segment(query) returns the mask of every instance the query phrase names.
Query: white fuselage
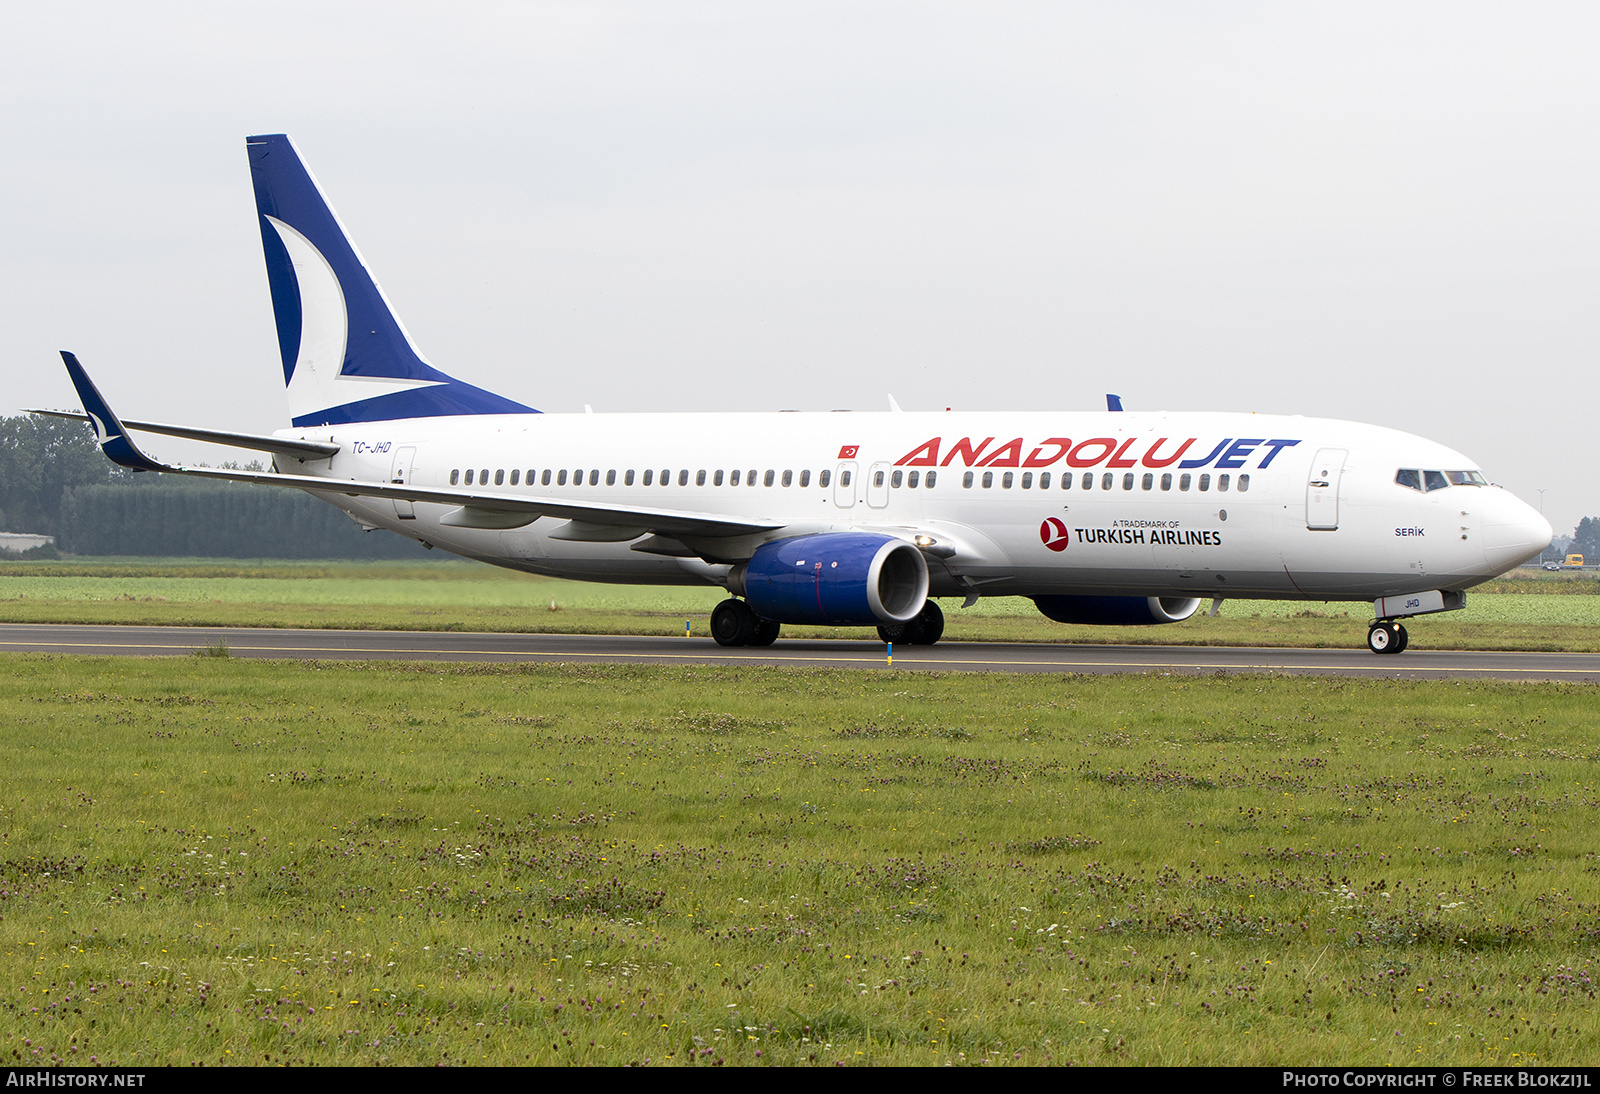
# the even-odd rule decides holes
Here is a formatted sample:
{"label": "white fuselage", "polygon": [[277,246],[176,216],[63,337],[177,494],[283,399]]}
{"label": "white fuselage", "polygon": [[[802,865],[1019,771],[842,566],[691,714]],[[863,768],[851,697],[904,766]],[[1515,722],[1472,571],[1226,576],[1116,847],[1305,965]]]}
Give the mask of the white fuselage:
{"label": "white fuselage", "polygon": [[[782,525],[770,533],[716,541],[673,542],[639,534],[614,542],[566,538],[582,532],[552,516],[507,530],[441,524],[451,506],[317,493],[361,520],[462,555],[530,572],[617,583],[721,584],[732,562],[769,540],[816,532],[859,530],[897,535],[925,546],[934,596],[1085,594],[1351,600],[1469,588],[1535,556],[1550,540],[1550,527],[1536,511],[1500,487],[1467,483],[1477,465],[1454,450],[1405,432],[1341,421],[1243,413],[946,413],[536,414],[428,418],[284,431],[280,435],[339,443],[332,460],[281,469],[345,480],[400,482],[420,487],[486,486],[497,493],[708,514]],[[1396,481],[1401,470],[1452,475],[1456,483],[1423,490]]]}

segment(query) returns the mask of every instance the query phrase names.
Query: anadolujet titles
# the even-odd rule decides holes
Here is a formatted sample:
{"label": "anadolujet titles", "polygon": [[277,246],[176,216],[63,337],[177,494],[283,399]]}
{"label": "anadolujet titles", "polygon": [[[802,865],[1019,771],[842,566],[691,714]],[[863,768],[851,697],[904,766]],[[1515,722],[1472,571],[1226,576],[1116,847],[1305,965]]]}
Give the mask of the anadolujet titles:
{"label": "anadolujet titles", "polygon": [[[1113,396],[1107,412],[990,412],[545,414],[440,372],[418,352],[287,135],[246,139],[292,426],[268,436],[119,419],[72,353],[62,354],[86,414],[108,458],[128,468],[308,490],[370,528],[387,529],[459,555],[528,572],[604,582],[719,585],[731,594],[712,613],[712,636],[725,646],[771,644],[783,623],[874,627],[885,641],[934,643],[945,625],[936,597],[1028,596],[1049,619],[1078,624],[1170,624],[1189,618],[1205,600],[1256,598],[1371,602],[1370,649],[1397,654],[1408,644],[1403,618],[1463,608],[1466,590],[1535,557],[1551,542],[1551,527],[1536,510],[1490,482],[1468,456],[1423,438],[1377,426],[1291,415],[1123,412]],[[164,464],[146,454],[129,431],[220,443],[271,454],[273,471],[257,472]]]}

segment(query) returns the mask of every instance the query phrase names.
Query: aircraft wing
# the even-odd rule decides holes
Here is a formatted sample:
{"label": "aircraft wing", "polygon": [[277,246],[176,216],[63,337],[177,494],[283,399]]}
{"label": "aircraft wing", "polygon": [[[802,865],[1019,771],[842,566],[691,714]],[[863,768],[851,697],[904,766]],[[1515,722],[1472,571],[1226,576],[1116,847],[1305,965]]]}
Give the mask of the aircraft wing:
{"label": "aircraft wing", "polygon": [[74,355],[62,350],[62,357],[87,413],[82,417],[93,425],[103,453],[115,463],[133,470],[182,474],[206,478],[296,488],[319,493],[459,506],[459,514],[447,514],[443,523],[465,527],[512,528],[545,516],[665,536],[722,537],[752,534],[782,528],[782,522],[733,520],[718,514],[622,505],[606,505],[494,491],[418,487],[414,485],[339,479],[319,476],[167,465],[150,458],[127,435],[128,425],[117,418]]}
{"label": "aircraft wing", "polygon": [[[276,456],[286,456],[301,461],[326,459],[338,452],[341,446],[333,443],[210,430],[157,423],[123,420],[121,425],[132,430],[271,453]],[[84,422],[93,422],[88,415],[69,412],[36,409],[25,412]]]}

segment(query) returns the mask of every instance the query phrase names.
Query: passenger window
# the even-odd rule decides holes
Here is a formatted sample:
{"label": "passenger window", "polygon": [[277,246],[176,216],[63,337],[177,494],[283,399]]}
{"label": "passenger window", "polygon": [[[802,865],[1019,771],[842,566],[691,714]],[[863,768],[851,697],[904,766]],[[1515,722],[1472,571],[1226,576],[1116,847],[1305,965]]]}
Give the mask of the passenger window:
{"label": "passenger window", "polygon": [[1082,477],[1080,484],[1080,488],[1084,490],[1093,490],[1094,477],[1092,473],[1085,472]]}
{"label": "passenger window", "polygon": [[546,469],[542,472],[541,481],[541,485],[548,486],[551,484],[551,475],[552,473],[550,469]]}
{"label": "passenger window", "polygon": [[697,487],[703,487],[706,482],[707,473],[703,468],[696,473],[696,483]]}
{"label": "passenger window", "polygon": [[597,486],[599,482],[599,469],[594,469],[589,472],[589,486]]}
{"label": "passenger window", "polygon": [[1445,488],[1449,485],[1444,476],[1440,471],[1423,471],[1425,485],[1425,489],[1430,492],[1436,490]]}
{"label": "passenger window", "polygon": [[1179,476],[1179,490],[1185,492],[1189,490],[1191,486],[1192,479],[1190,474],[1185,473]]}
{"label": "passenger window", "polygon": [[1114,475],[1108,472],[1102,476],[1101,489],[1108,491],[1113,489],[1114,479]]}
{"label": "passenger window", "polygon": [[1208,491],[1210,487],[1210,474],[1203,474],[1199,476],[1198,487],[1199,491],[1204,492]]}
{"label": "passenger window", "polygon": [[1005,472],[1002,477],[1002,489],[1011,489],[1013,484],[1013,473],[1009,472]]}
{"label": "passenger window", "polygon": [[[764,486],[769,488],[773,486],[775,481],[775,471],[771,469],[767,469],[763,478]],[[879,471],[879,485],[881,485],[882,473]]]}
{"label": "passenger window", "polygon": [[1230,475],[1226,474],[1218,475],[1217,488],[1219,492],[1228,492],[1230,483]]}
{"label": "passenger window", "polygon": [[568,473],[564,468],[557,473],[557,484],[562,486],[566,485]]}
{"label": "passenger window", "polygon": [[536,473],[536,469],[528,469],[526,473],[525,479],[526,485],[533,486],[535,483]]}
{"label": "passenger window", "polygon": [[634,485],[635,473],[633,469],[630,469],[625,472],[624,480],[624,484],[630,487]]}
{"label": "passenger window", "polygon": [[[818,482],[819,486],[826,489],[830,484],[831,478],[831,474],[830,470],[824,470],[819,473]],[[805,485],[803,478],[802,485]]]}
{"label": "passenger window", "polygon": [[982,479],[982,486],[984,489],[988,489],[992,488],[994,476],[992,472],[984,472]]}
{"label": "passenger window", "polygon": [[1173,483],[1173,476],[1169,473],[1164,473],[1161,479],[1161,491],[1171,491]]}
{"label": "passenger window", "polygon": [[1124,474],[1123,481],[1123,489],[1128,492],[1134,488],[1135,475],[1130,472]]}
{"label": "passenger window", "polygon": [[974,472],[968,471],[964,473],[963,482],[963,487],[967,489],[972,488],[974,481]]}
{"label": "passenger window", "polygon": [[730,473],[730,486],[736,486],[740,485],[741,477],[740,471],[736,469]]}
{"label": "passenger window", "polygon": [[651,487],[654,473],[651,468],[644,471],[642,481],[642,485]]}
{"label": "passenger window", "polygon": [[890,478],[891,486],[897,489],[901,487],[903,483],[903,472],[897,469],[892,473]]}
{"label": "passenger window", "polygon": [[617,472],[613,469],[607,471],[606,480],[606,486],[614,486],[616,482]]}
{"label": "passenger window", "polygon": [[489,484],[489,473],[488,469],[481,469],[479,473],[479,477],[478,481],[480,486]]}
{"label": "passenger window", "polygon": [[449,482],[451,486],[459,485],[460,475],[460,469],[456,469],[451,471]]}
{"label": "passenger window", "polygon": [[1039,489],[1044,490],[1049,489],[1051,482],[1051,472],[1041,472],[1039,476]]}
{"label": "passenger window", "polygon": [[714,472],[713,481],[713,485],[719,487],[724,484],[724,470],[718,469]]}
{"label": "passenger window", "polygon": [[913,489],[918,488],[920,473],[916,471],[910,471],[907,477],[907,484],[908,488]]}
{"label": "passenger window", "polygon": [[510,485],[515,486],[519,485],[520,473],[520,469],[515,469],[511,471]]}
{"label": "passenger window", "polygon": [[1142,478],[1141,486],[1142,490],[1147,491],[1152,490],[1154,483],[1154,477],[1152,473],[1145,473]]}
{"label": "passenger window", "polygon": [[810,473],[809,469],[804,469],[800,472],[799,485],[801,488],[805,488],[809,486],[810,477]]}
{"label": "passenger window", "polygon": [[494,482],[496,486],[504,485],[505,473],[503,469],[497,469],[495,473]]}
{"label": "passenger window", "polygon": [[1022,473],[1020,485],[1022,489],[1031,489],[1032,485],[1033,475],[1031,472]]}
{"label": "passenger window", "polygon": [[1238,492],[1247,492],[1250,484],[1250,476],[1247,474],[1242,474],[1238,477],[1237,486]]}
{"label": "passenger window", "polygon": [[688,482],[689,473],[687,469],[680,470],[678,478],[678,484],[680,487],[687,486]]}
{"label": "passenger window", "polygon": [[931,489],[935,487],[937,474],[935,471],[930,470],[926,476],[925,484],[926,488]]}
{"label": "passenger window", "polygon": [[756,469],[750,469],[747,475],[746,480],[747,486],[753,487],[757,485],[757,473]]}
{"label": "passenger window", "polygon": [[849,469],[841,471],[840,477],[840,487],[850,487],[852,478],[852,473]]}
{"label": "passenger window", "polygon": [[660,475],[659,484],[664,487],[670,486],[671,482],[671,471],[668,469],[663,469]]}

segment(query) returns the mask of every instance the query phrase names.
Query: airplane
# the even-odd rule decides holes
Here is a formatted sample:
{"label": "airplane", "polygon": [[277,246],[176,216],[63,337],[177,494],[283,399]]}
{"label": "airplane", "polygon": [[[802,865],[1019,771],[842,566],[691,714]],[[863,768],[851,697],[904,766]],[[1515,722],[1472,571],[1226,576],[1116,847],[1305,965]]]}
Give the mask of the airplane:
{"label": "airplane", "polygon": [[[535,574],[615,583],[713,585],[730,593],[711,613],[711,636],[722,646],[769,646],[785,623],[875,627],[882,641],[932,645],[945,629],[940,597],[1027,596],[1048,619],[1073,624],[1173,624],[1226,599],[1371,601],[1370,650],[1395,655],[1409,645],[1403,619],[1465,607],[1465,591],[1541,554],[1553,532],[1539,512],[1489,481],[1471,459],[1443,445],[1391,428],[1299,416],[1127,411],[1110,395],[1106,412],[902,412],[848,412],[547,414],[439,371],[416,348],[288,135],[246,138],[291,422],[269,436],[119,419],[72,352],[61,353],[85,413],[46,412],[91,423],[104,454],[123,468],[301,489],[342,509],[366,529],[386,529],[464,557]],[[202,440],[271,454],[270,472],[159,463],[129,432]]]}

